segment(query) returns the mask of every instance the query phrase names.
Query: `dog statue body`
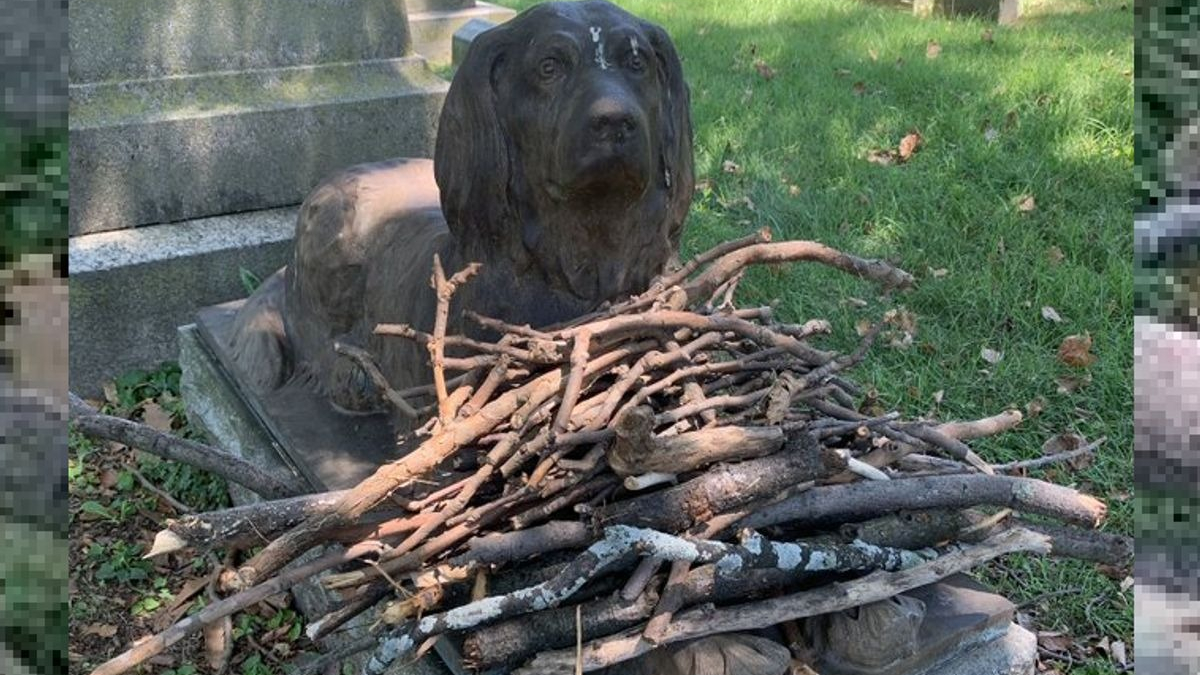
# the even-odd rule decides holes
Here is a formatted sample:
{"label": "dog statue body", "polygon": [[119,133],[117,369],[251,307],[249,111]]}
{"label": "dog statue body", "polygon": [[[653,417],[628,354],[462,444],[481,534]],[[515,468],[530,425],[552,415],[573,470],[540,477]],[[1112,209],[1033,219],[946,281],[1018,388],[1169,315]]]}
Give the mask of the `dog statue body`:
{"label": "dog statue body", "polygon": [[394,389],[429,383],[431,376],[426,349],[407,340],[371,334],[378,323],[405,323],[425,332],[432,328],[437,300],[429,282],[435,253],[449,275],[471,262],[483,263],[480,274],[455,294],[449,329],[460,332],[464,308],[516,324],[545,325],[580,315],[604,303],[642,291],[676,253],[694,185],[689,96],[677,54],[665,31],[602,0],[541,4],[476,37],[452,82],[442,111],[434,160],[402,159],[353,167],[327,180],[310,194],[300,209],[291,263],[261,284],[237,315],[231,345],[235,361],[254,387],[267,391],[302,377],[346,412],[371,412],[381,405],[373,386],[357,366],[333,351],[335,341],[367,348]]}

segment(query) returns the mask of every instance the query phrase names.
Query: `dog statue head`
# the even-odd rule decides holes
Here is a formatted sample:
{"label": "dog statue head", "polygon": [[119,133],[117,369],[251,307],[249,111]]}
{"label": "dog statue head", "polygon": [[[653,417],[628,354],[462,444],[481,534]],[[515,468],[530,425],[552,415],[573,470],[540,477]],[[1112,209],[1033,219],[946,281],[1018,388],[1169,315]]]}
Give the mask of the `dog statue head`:
{"label": "dog statue head", "polygon": [[587,307],[643,290],[677,250],[694,185],[689,95],[678,56],[665,31],[603,0],[582,2],[549,2],[532,8],[475,38],[451,85],[441,114],[434,168],[444,215],[462,256],[539,282]]}

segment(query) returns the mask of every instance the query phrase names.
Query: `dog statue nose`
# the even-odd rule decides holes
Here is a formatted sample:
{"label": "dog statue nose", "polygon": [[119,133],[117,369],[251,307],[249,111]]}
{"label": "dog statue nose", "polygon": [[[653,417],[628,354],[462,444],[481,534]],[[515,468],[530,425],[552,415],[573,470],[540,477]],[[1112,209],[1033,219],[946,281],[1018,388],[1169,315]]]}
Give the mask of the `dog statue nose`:
{"label": "dog statue nose", "polygon": [[631,134],[637,130],[637,121],[633,112],[621,102],[608,97],[597,100],[589,109],[589,127],[595,140],[613,142],[622,142]]}

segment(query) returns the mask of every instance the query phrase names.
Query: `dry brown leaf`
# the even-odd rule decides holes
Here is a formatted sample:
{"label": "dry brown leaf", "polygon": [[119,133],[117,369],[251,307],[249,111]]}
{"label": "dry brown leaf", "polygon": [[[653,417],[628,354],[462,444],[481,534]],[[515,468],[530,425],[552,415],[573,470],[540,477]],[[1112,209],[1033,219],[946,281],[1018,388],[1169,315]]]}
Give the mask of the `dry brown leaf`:
{"label": "dry brown leaf", "polygon": [[1043,306],[1041,309],[1041,315],[1045,320],[1057,323],[1061,323],[1063,320],[1056,310],[1051,306]]}
{"label": "dry brown leaf", "polygon": [[900,161],[906,161],[911,158],[914,153],[919,149],[923,141],[922,136],[916,132],[911,132],[904,137],[901,141],[898,149]]}
{"label": "dry brown leaf", "polygon": [[871,320],[866,319],[861,319],[855,323],[855,330],[858,336],[861,337],[865,336],[870,330],[872,326]]}
{"label": "dry brown leaf", "polygon": [[1022,212],[1027,213],[1034,211],[1037,205],[1034,196],[1026,194],[1021,196],[1018,200],[1017,205],[1018,210]]}
{"label": "dry brown leaf", "polygon": [[153,401],[146,401],[142,406],[142,420],[149,426],[160,431],[169,432],[172,430],[172,415],[157,403]]}
{"label": "dry brown leaf", "polygon": [[876,149],[868,152],[867,157],[867,161],[883,166],[892,166],[896,161],[896,154],[891,150],[884,150]]}
{"label": "dry brown leaf", "polygon": [[878,61],[879,55],[877,51],[873,48],[868,48],[868,56],[872,62]]}
{"label": "dry brown leaf", "polygon": [[852,71],[848,69],[844,68],[835,68],[834,72],[836,77],[846,77],[851,75]]}
{"label": "dry brown leaf", "polygon": [[1055,379],[1058,393],[1063,394],[1070,394],[1091,383],[1092,378],[1090,373],[1082,376],[1060,376]]}
{"label": "dry brown leaf", "polygon": [[994,31],[990,28],[983,31],[981,35],[981,40],[986,43],[990,44],[994,42]]}
{"label": "dry brown leaf", "polygon": [[204,627],[205,656],[210,669],[217,673],[223,673],[228,666],[233,647],[232,624],[232,618],[227,616]]}
{"label": "dry brown leaf", "polygon": [[866,94],[867,88],[865,82],[861,81],[856,81],[852,86],[853,94],[860,96]]}
{"label": "dry brown leaf", "polygon": [[1093,342],[1090,334],[1086,333],[1082,335],[1072,335],[1065,338],[1058,349],[1058,356],[1059,360],[1071,367],[1082,368],[1090,366],[1096,359],[1095,355],[1091,354],[1090,350]]}
{"label": "dry brown leaf", "polygon": [[99,483],[100,487],[107,489],[113,488],[117,483],[119,479],[119,472],[111,468],[105,468],[100,472]]}
{"label": "dry brown leaf", "polygon": [[94,635],[101,638],[109,638],[113,637],[117,634],[118,630],[116,626],[110,624],[100,623],[91,623],[84,627],[82,631],[84,635]]}
{"label": "dry brown leaf", "polygon": [[1065,255],[1060,247],[1056,246],[1051,246],[1047,251],[1047,257],[1050,263],[1055,265],[1060,263],[1065,259]]}
{"label": "dry brown leaf", "polygon": [[1010,130],[1016,127],[1019,121],[1019,116],[1016,109],[1011,109],[1005,114],[1004,127],[1006,130]]}
{"label": "dry brown leaf", "polygon": [[992,364],[996,364],[1002,360],[1004,355],[1002,351],[993,350],[985,347],[980,350],[980,357],[985,361]]}
{"label": "dry brown leaf", "polygon": [[801,194],[802,190],[800,186],[792,184],[788,186],[788,192],[790,196],[797,196]]}
{"label": "dry brown leaf", "polygon": [[928,268],[927,270],[930,277],[937,279],[943,278],[948,275],[948,268]]}
{"label": "dry brown leaf", "polygon": [[722,170],[727,173],[736,174],[740,173],[741,169],[740,165],[735,162],[731,160],[724,160],[722,164]]}
{"label": "dry brown leaf", "polygon": [[103,395],[106,402],[115,406],[119,404],[119,399],[116,388],[115,383],[111,382],[105,382],[102,386]]}
{"label": "dry brown leaf", "polygon": [[944,390],[938,390],[934,392],[933,397],[935,404],[940,405],[944,398]]}
{"label": "dry brown leaf", "polygon": [[773,79],[776,75],[775,71],[761,59],[755,62],[754,66],[760,76],[767,80]]}
{"label": "dry brown leaf", "polygon": [[1045,409],[1046,405],[1046,401],[1043,397],[1039,396],[1027,403],[1025,407],[1027,415],[1030,419],[1034,418],[1041,414]]}
{"label": "dry brown leaf", "polygon": [[1086,439],[1078,434],[1070,433],[1064,433],[1055,436],[1044,442],[1041,449],[1044,456],[1050,456],[1072,451],[1084,447],[1087,443]]}
{"label": "dry brown leaf", "polygon": [[1060,632],[1046,631],[1039,631],[1037,634],[1037,639],[1039,646],[1053,652],[1069,652],[1074,640],[1068,636]]}
{"label": "dry brown leaf", "polygon": [[934,40],[929,40],[927,44],[926,55],[927,59],[935,59],[939,57],[942,49],[940,43]]}

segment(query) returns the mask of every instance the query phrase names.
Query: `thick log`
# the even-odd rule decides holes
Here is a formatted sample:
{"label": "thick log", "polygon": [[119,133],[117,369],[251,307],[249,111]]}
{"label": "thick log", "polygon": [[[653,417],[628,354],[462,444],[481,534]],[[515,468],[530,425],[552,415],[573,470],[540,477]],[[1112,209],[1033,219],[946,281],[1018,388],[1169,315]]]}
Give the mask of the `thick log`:
{"label": "thick log", "polygon": [[804,528],[829,528],[843,523],[865,520],[901,510],[940,508],[964,508],[986,504],[1025,511],[1088,527],[1097,527],[1103,520],[1108,508],[1099,500],[1069,488],[1034,479],[995,475],[977,475],[973,474],[914,478],[817,487],[764,508],[742,520],[738,526],[756,529],[784,523]]}
{"label": "thick log", "polygon": [[[665,644],[721,633],[751,630],[792,620],[834,612],[879,601],[975,567],[1001,555],[1021,551],[1045,551],[1049,548],[1045,537],[1025,530],[1010,530],[977,545],[945,555],[932,562],[898,572],[875,572],[850,582],[829,584],[813,590],[726,608],[700,607],[678,616],[668,629],[664,638]],[[575,671],[577,660],[582,660],[582,671],[592,671],[629,660],[649,651],[652,647],[643,640],[640,625],[615,635],[585,644],[581,650],[571,649],[544,652],[528,665],[515,671],[515,675],[558,675]]]}
{"label": "thick log", "polygon": [[676,487],[615,503],[601,509],[594,516],[600,526],[623,524],[650,528],[668,532],[682,532],[719,514],[743,506],[761,498],[777,495],[786,489],[802,483],[837,473],[845,468],[844,461],[833,452],[823,449],[807,433],[799,433],[790,438],[786,447],[774,455],[733,464],[722,464],[711,468],[703,474]]}

